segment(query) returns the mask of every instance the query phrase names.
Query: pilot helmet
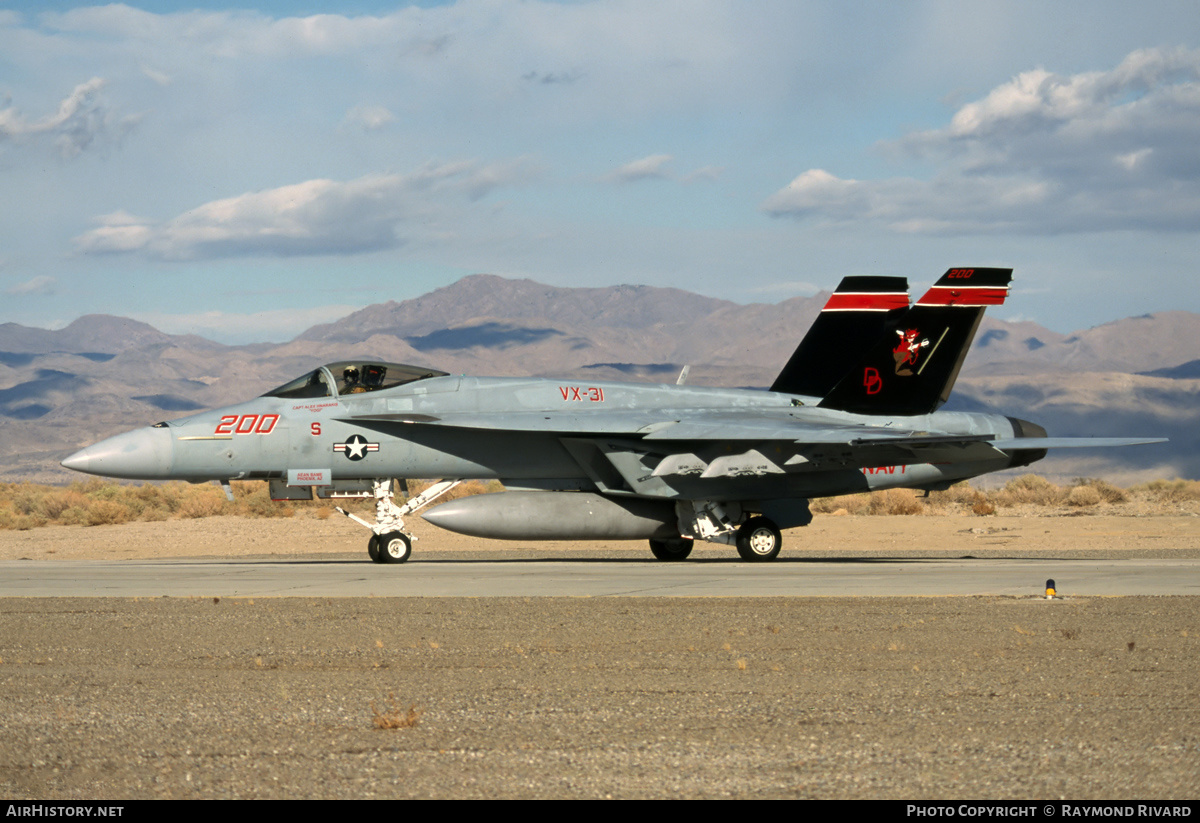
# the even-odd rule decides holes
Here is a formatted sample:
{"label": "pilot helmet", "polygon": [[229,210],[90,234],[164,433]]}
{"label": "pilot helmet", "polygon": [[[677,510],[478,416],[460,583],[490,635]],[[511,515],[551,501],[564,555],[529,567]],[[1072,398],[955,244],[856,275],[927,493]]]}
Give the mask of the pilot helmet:
{"label": "pilot helmet", "polygon": [[363,366],[363,384],[370,387],[382,387],[384,376],[386,372],[386,368],[379,365],[371,364]]}
{"label": "pilot helmet", "polygon": [[344,369],[343,376],[344,382],[347,384],[353,384],[358,382],[359,378],[359,369],[355,366],[349,366]]}

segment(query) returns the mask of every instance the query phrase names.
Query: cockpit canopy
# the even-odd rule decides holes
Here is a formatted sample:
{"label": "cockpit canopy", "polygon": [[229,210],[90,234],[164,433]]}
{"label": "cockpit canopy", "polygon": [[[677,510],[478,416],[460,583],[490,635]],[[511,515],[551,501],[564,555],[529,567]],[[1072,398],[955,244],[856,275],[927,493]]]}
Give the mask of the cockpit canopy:
{"label": "cockpit canopy", "polygon": [[268,392],[262,396],[285,398],[306,398],[337,397],[392,388],[418,380],[434,377],[447,376],[445,372],[417,366],[374,361],[350,360],[327,364]]}

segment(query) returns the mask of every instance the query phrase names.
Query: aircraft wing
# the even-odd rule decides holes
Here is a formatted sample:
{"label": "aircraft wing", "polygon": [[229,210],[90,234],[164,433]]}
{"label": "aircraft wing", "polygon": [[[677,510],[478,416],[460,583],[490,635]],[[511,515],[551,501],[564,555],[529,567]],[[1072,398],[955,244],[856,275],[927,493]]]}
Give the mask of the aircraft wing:
{"label": "aircraft wing", "polygon": [[551,433],[574,437],[626,435],[650,441],[781,441],[810,444],[835,444],[856,447],[879,445],[902,447],[938,446],[986,441],[993,436],[985,434],[949,435],[943,432],[929,433],[905,429],[890,429],[879,426],[817,424],[797,419],[788,413],[764,414],[758,411],[722,410],[607,410],[602,413],[573,414],[552,412],[446,413],[438,416],[400,413],[370,413],[339,418],[346,422],[371,425],[385,424]]}
{"label": "aircraft wing", "polygon": [[602,413],[573,414],[568,412],[534,411],[506,412],[451,412],[432,415],[413,413],[363,413],[340,417],[341,421],[357,424],[385,424],[447,427],[503,431],[555,433],[574,435],[592,434],[603,435],[627,434],[634,435],[645,434],[659,426],[672,424],[675,420],[663,412],[649,409],[633,410],[607,410]]}
{"label": "aircraft wing", "polygon": [[1103,448],[1168,442],[1168,438],[1137,437],[1133,438],[1110,437],[1033,437],[1031,438],[999,438],[991,441],[991,445],[1001,450],[1024,449],[1079,448]]}
{"label": "aircraft wing", "polygon": [[431,426],[489,430],[552,433],[572,437],[629,435],[647,441],[680,441],[697,442],[724,441],[787,442],[812,445],[839,445],[856,448],[886,447],[908,451],[957,445],[986,444],[998,450],[1069,448],[1102,448],[1163,442],[1164,438],[1060,437],[997,438],[991,434],[953,434],[877,426],[820,424],[798,419],[790,412],[764,414],[761,410],[663,409],[618,409],[580,414],[546,411],[508,412],[451,412],[438,415],[407,413],[365,413],[339,418],[347,422],[373,426]]}

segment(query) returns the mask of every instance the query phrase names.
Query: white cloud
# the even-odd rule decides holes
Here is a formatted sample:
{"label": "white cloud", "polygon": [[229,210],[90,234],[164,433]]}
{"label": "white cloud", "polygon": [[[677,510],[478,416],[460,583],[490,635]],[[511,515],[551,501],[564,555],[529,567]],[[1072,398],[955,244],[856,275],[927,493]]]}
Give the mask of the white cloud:
{"label": "white cloud", "polygon": [[147,65],[143,65],[139,68],[142,74],[160,87],[168,87],[174,82],[174,78],[170,74],[155,69]]}
{"label": "white cloud", "polygon": [[378,131],[396,120],[395,115],[385,107],[378,106],[357,106],[352,108],[347,112],[344,123],[351,126],[357,126],[367,131]]}
{"label": "white cloud", "polygon": [[839,178],[824,170],[810,168],[764,202],[763,209],[774,216],[818,217],[836,221],[877,220],[900,232],[960,234],[1006,232],[1037,234],[1117,229],[1186,230],[1200,229],[1200,50],[1150,49],[1133,52],[1111,71],[1062,76],[1040,69],[1023,73],[955,112],[946,128],[912,134],[886,147],[894,152],[937,163],[938,170],[930,180],[899,178],[863,181]]}
{"label": "white cloud", "polygon": [[810,169],[797,176],[787,187],[771,196],[764,204],[764,209],[773,214],[789,214],[798,216],[810,213],[830,214],[831,210],[847,219],[868,210],[869,192],[861,181],[840,179],[822,169]]}
{"label": "white cloud", "polygon": [[76,156],[89,147],[97,137],[115,129],[118,135],[128,130],[136,122],[136,118],[126,118],[118,123],[98,97],[106,84],[104,78],[94,77],[84,83],[78,84],[69,95],[60,102],[54,114],[34,119],[27,117],[12,106],[0,111],[0,140],[12,140],[50,138],[66,157]]}
{"label": "white cloud", "polygon": [[657,154],[635,160],[625,164],[611,171],[605,176],[606,180],[614,182],[634,182],[649,179],[667,179],[669,174],[665,167],[673,158],[667,154]]}
{"label": "white cloud", "polygon": [[82,253],[141,253],[151,257],[176,260],[264,255],[291,256],[356,254],[401,246],[413,239],[429,239],[446,230],[456,212],[500,186],[520,183],[535,172],[530,163],[520,160],[485,166],[469,161],[426,166],[411,174],[368,175],[348,182],[318,179],[209,202],[160,224],[121,211],[99,218],[100,226],[74,238],[75,249]]}
{"label": "white cloud", "polygon": [[56,278],[45,275],[38,275],[23,283],[16,284],[6,289],[4,293],[11,296],[46,295],[52,295],[56,293],[57,282]]}
{"label": "white cloud", "polygon": [[675,159],[670,154],[657,154],[635,160],[618,167],[603,176],[602,181],[613,183],[629,183],[647,180],[673,180],[687,184],[697,182],[709,182],[717,180],[723,172],[723,168],[714,166],[704,166],[682,176],[675,175],[667,166]]}
{"label": "white cloud", "polygon": [[485,112],[528,121],[533,114],[553,122],[606,120],[612,116],[689,115],[736,102],[740,108],[759,97],[785,98],[796,49],[820,44],[822,35],[811,25],[799,30],[797,23],[815,16],[798,4],[771,2],[750,16],[726,0],[696,0],[650,4],[620,0],[583,3],[459,0],[423,8],[414,4],[375,17],[332,14],[277,18],[251,11],[186,11],[158,14],[118,4],[39,14],[35,35],[50,49],[95,49],[94,43],[155,70],[148,76],[185,82],[188,77],[242,70],[259,85],[274,86],[273,77],[304,77],[319,71],[313,82],[324,83],[349,67],[355,81],[394,91],[395,100],[377,100],[401,117],[434,105],[460,117]]}

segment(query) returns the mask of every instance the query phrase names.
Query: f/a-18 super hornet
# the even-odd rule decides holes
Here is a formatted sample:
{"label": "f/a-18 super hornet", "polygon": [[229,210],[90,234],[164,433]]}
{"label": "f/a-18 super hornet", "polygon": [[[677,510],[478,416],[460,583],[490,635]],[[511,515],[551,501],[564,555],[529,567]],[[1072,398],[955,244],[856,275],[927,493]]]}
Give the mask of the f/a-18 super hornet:
{"label": "f/a-18 super hornet", "polygon": [[[325,364],[253,400],[120,434],[78,451],[62,462],[69,469],[117,478],[204,481],[267,480],[275,499],[374,497],[375,522],[341,511],[371,530],[369,556],[379,562],[403,562],[410,556],[412,539],[402,520],[464,479],[499,479],[507,491],[450,500],[423,514],[430,523],[468,535],[512,539],[648,539],[653,554],[664,561],[687,558],[696,540],[733,545],[745,561],[772,561],[781,550],[780,530],[810,523],[809,499],[892,487],[937,490],[967,478],[1036,462],[1051,448],[1112,446],[1156,442],[1153,438],[1052,438],[1036,423],[996,414],[938,411],[949,395],[986,307],[1004,303],[1012,269],[955,267],[911,306],[904,277],[845,277],[769,390],[458,376],[427,368],[362,359]],[[447,478],[397,506],[394,478]]]}

